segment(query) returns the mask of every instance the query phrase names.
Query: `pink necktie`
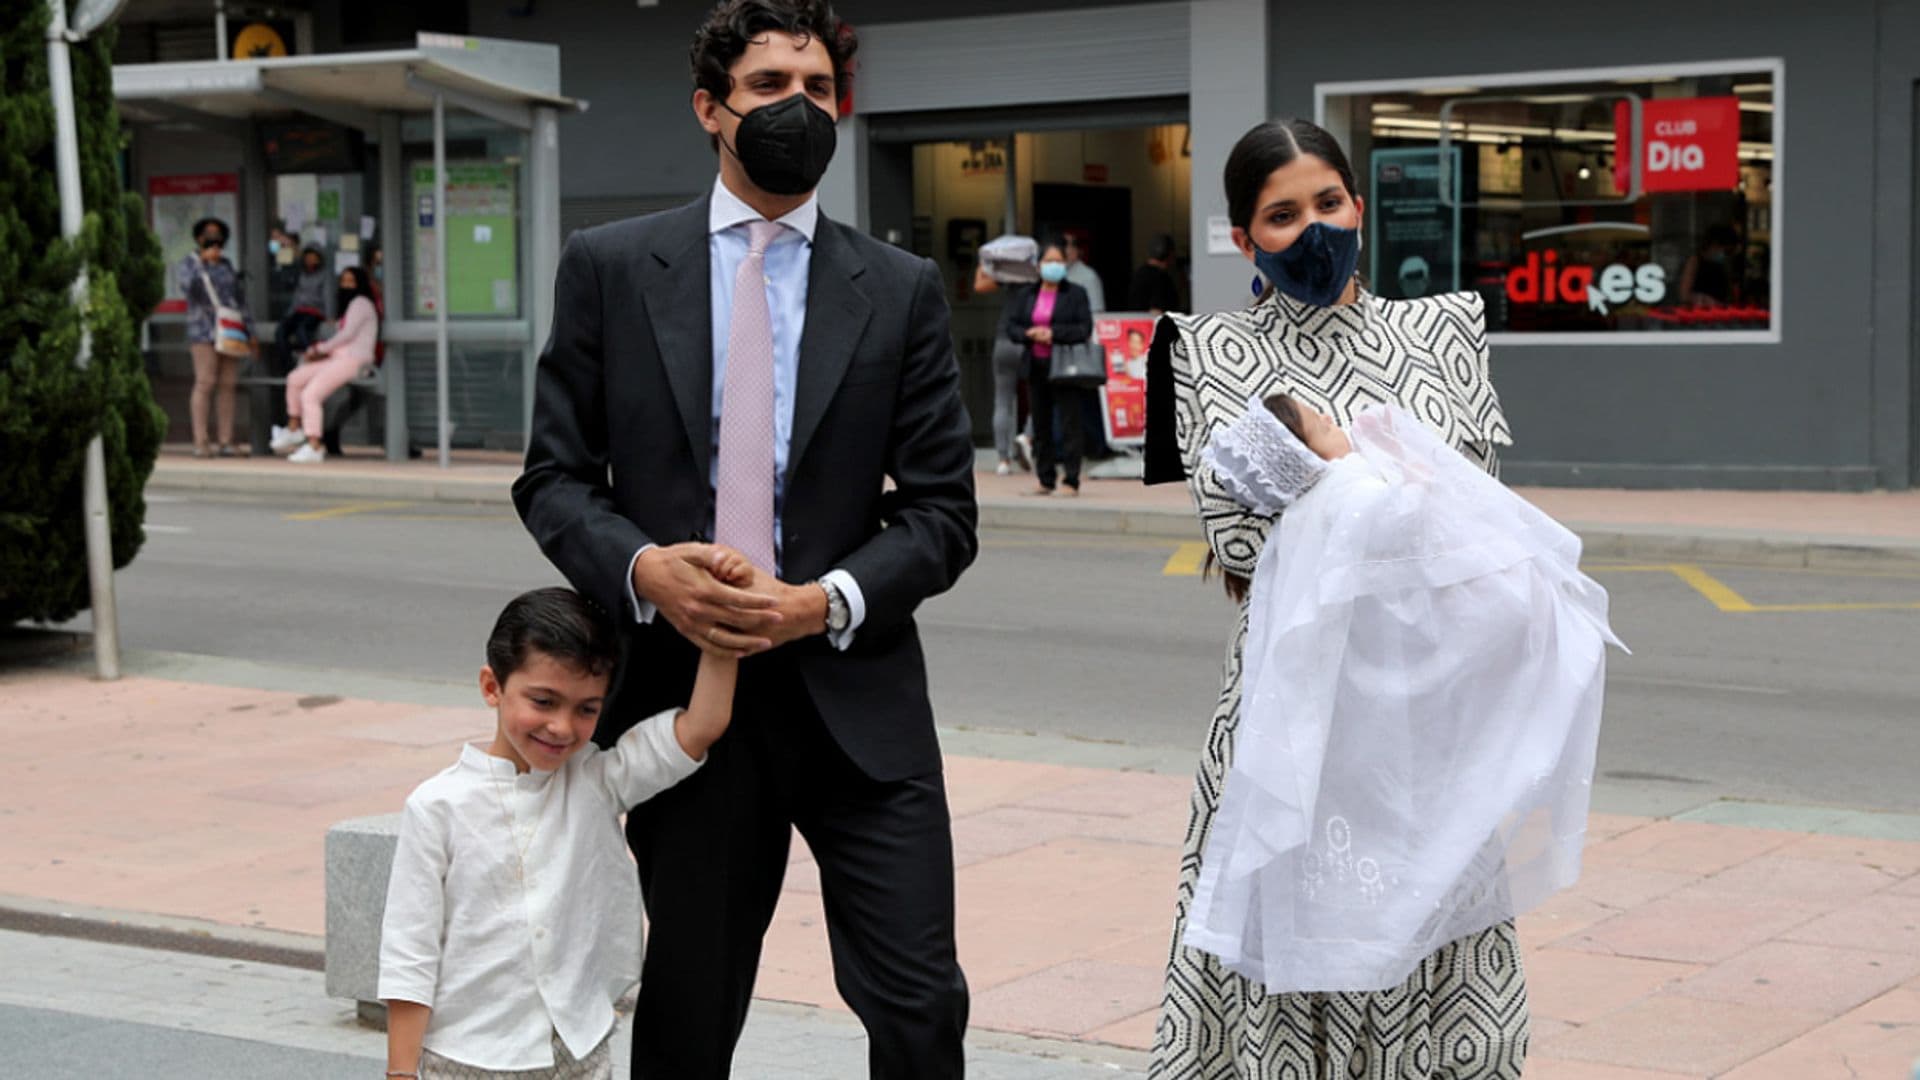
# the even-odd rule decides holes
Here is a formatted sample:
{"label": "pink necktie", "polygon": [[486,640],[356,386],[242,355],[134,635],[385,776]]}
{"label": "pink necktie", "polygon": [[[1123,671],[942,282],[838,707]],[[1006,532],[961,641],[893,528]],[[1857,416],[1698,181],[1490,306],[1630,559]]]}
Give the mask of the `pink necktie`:
{"label": "pink necktie", "polygon": [[773,338],[764,255],[783,226],[760,219],[749,223],[749,251],[737,270],[734,285],[721,406],[716,513],[716,541],[739,551],[765,572],[774,573],[775,385]]}

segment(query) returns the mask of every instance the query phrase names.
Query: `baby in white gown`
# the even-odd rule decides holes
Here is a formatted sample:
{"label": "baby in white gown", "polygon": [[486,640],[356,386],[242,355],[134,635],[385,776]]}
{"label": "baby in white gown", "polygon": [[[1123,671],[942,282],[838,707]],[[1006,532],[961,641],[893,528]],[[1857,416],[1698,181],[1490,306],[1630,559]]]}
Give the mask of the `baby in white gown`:
{"label": "baby in white gown", "polygon": [[1600,720],[1606,644],[1620,645],[1608,627],[1605,591],[1579,571],[1580,540],[1438,439],[1410,414],[1392,405],[1365,409],[1347,430],[1287,396],[1252,402],[1245,417],[1215,434],[1205,459],[1228,492],[1255,512],[1281,515],[1252,577],[1241,702],[1232,769],[1206,849],[1185,940],[1275,992],[1384,990],[1401,984],[1421,959],[1448,942],[1512,918],[1577,879]]}

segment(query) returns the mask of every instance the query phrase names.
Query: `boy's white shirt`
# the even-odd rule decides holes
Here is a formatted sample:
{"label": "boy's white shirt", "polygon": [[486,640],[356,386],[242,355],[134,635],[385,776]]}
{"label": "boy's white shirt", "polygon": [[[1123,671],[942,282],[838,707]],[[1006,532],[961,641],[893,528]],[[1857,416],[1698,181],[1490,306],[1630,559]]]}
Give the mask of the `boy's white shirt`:
{"label": "boy's white shirt", "polygon": [[421,784],[406,802],[387,895],[380,953],[379,998],[417,1002],[433,1009],[423,1046],[442,1056],[488,1070],[521,1070],[552,1066],[551,1034],[557,1032],[573,1055],[584,1058],[613,1028],[613,1003],[639,976],[639,899],[637,877],[617,821],[618,815],[687,777],[701,765],[681,749],[674,733],[675,709],[633,726],[610,750],[583,747],[557,771],[516,774],[514,764],[468,744],[456,764]]}

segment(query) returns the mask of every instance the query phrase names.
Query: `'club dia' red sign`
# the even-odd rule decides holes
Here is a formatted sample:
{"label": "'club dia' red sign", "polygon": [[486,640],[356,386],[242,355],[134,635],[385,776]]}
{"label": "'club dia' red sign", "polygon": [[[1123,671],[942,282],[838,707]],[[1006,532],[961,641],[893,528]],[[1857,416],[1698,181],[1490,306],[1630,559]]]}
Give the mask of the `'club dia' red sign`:
{"label": "'club dia' red sign", "polygon": [[[1727,97],[1646,100],[1642,104],[1642,190],[1648,192],[1670,192],[1732,189],[1739,183],[1738,153],[1740,126],[1739,99]],[[1623,192],[1627,188],[1626,163],[1631,160],[1630,112],[1625,101],[1616,106],[1616,181]]]}

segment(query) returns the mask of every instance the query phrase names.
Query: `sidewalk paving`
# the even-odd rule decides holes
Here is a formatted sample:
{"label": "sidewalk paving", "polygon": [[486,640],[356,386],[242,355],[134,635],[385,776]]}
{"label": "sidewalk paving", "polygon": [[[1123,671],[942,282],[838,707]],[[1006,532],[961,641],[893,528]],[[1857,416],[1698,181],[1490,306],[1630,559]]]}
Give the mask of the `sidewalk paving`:
{"label": "sidewalk paving", "polygon": [[[1903,1077],[1920,1053],[1920,817],[1716,802],[1659,819],[1647,813],[1595,813],[1581,884],[1521,921],[1535,1021],[1531,1076],[1575,1080],[1606,1077]],[[48,903],[201,920],[212,935],[247,927],[317,944],[323,925],[322,845],[327,826],[343,818],[396,810],[412,785],[454,759],[459,743],[491,730],[484,710],[374,701],[302,690],[260,690],[135,675],[106,685],[59,666],[0,668],[0,730],[15,735],[0,802],[0,907]],[[1190,785],[1187,775],[1067,764],[1058,740],[1010,736],[955,744],[997,748],[993,756],[949,755],[948,775],[955,825],[961,956],[973,988],[975,1041],[1014,1037],[1082,1047],[1098,1061],[1137,1070],[1152,1039]],[[758,996],[837,1014],[814,867],[799,842],[766,949]],[[1602,789],[1603,810],[1637,805]]]}
{"label": "sidewalk paving", "polygon": [[[385,1061],[385,1034],[356,1023],[352,1013],[326,998],[320,973],[259,963],[164,952],[130,946],[0,931],[0,954],[7,958],[8,980],[0,984],[0,1045],[7,1045],[6,1075],[36,1078],[83,1077],[182,1080],[191,1077],[270,1077],[274,1080],[338,1080],[379,1075]],[[735,1073],[751,1080],[843,1080],[865,1074],[865,1043],[853,1017],[762,1001],[756,1002],[735,1057]],[[1139,1070],[1074,1054],[1078,1047],[975,1039],[969,1047],[968,1074],[978,1080],[1097,1080],[1144,1075]],[[622,1014],[613,1037],[615,1076],[626,1076],[631,1053],[630,1015]]]}
{"label": "sidewalk paving", "polygon": [[[1620,559],[1738,561],[1844,569],[1893,563],[1920,567],[1920,492],[1829,493],[1825,492],[1663,491],[1524,487],[1516,490],[1583,536],[1589,556]],[[150,484],[154,489],[366,501],[437,501],[505,505],[519,468],[517,456],[501,452],[462,452],[447,470],[426,459],[394,464],[376,456],[356,455],[311,467],[266,458],[199,460],[171,451],[162,455]],[[1088,480],[1080,497],[1031,497],[1031,475],[998,476],[987,468],[975,473],[984,527],[1128,534],[1182,540],[1200,539],[1188,493],[1182,484],[1147,486],[1135,480]]]}

